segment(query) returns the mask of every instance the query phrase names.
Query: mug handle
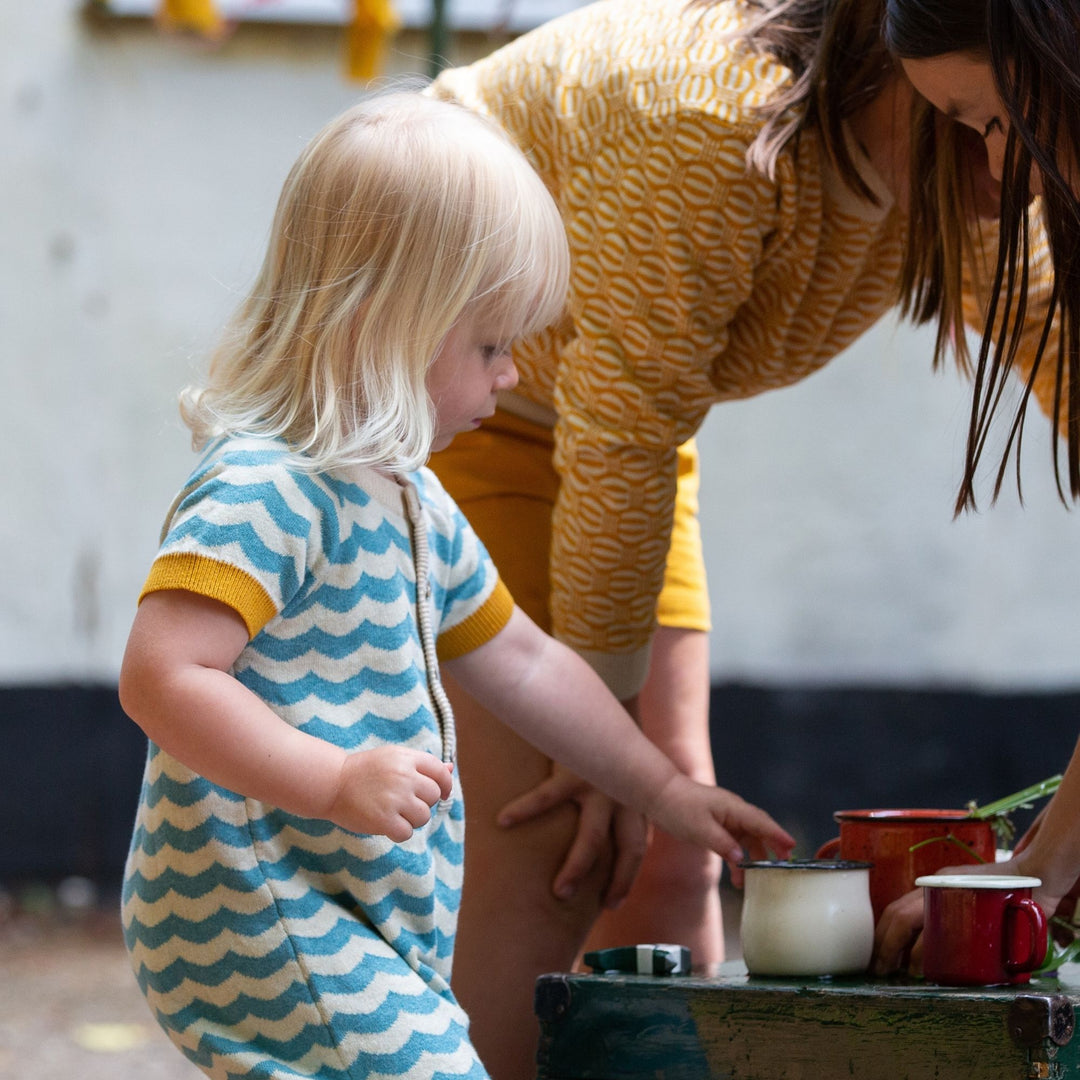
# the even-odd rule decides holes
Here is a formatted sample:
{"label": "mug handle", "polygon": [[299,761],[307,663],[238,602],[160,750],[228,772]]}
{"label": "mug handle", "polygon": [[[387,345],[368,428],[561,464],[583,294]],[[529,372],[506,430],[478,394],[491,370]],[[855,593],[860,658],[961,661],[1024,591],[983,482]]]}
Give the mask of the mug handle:
{"label": "mug handle", "polygon": [[840,837],[835,837],[821,846],[817,852],[815,857],[819,859],[826,859],[833,858],[838,854],[840,846]]}
{"label": "mug handle", "polygon": [[1046,954],[1048,942],[1048,923],[1042,908],[1031,898],[1020,898],[1009,901],[1006,907],[1006,917],[1004,926],[1006,935],[1005,950],[1008,955],[1015,937],[1012,932],[1012,918],[1023,917],[1028,919],[1030,948],[1026,957],[1019,959],[1006,955],[1004,966],[1008,973],[1015,974],[1033,970],[1041,964]]}

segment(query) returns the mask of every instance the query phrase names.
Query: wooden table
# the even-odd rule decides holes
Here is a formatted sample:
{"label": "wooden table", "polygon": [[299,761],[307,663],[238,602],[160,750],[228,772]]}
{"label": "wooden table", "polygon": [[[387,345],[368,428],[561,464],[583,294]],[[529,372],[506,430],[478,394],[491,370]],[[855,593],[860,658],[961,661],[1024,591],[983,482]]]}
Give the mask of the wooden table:
{"label": "wooden table", "polygon": [[1068,965],[1055,977],[1034,979],[1026,985],[1007,988],[938,988],[914,980],[750,978],[740,962],[721,965],[715,977],[596,974],[542,976],[536,984],[535,1009],[541,1028],[537,1077],[543,1080],[931,1080],[1080,1080],[1080,1035],[1073,1039],[1075,1009],[1080,1003],[1080,965]]}

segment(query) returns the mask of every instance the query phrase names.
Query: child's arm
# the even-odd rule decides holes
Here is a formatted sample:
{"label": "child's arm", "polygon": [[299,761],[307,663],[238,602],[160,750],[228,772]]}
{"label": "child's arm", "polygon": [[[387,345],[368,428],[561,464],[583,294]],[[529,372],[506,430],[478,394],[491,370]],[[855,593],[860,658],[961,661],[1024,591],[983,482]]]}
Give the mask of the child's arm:
{"label": "child's arm", "polygon": [[137,611],[121,669],[119,691],[123,709],[157,745],[198,774],[233,791],[305,817],[325,819],[351,831],[384,835],[400,843],[429,820],[431,806],[451,793],[451,769],[433,755],[394,745],[353,753],[292,728],[228,672],[248,641],[246,625],[234,610],[223,604],[180,589],[147,594]]}
{"label": "child's arm", "polygon": [[794,839],[764,812],[729,791],[691,781],[645,736],[591,668],[572,651],[544,633],[519,609],[515,609],[506,627],[486,644],[444,665],[467,692],[535,746],[617,800],[643,812],[667,832],[715,850],[727,860],[737,884],[742,876],[735,865],[744,855],[742,844],[753,858],[764,858],[771,852],[785,858],[794,847]]}

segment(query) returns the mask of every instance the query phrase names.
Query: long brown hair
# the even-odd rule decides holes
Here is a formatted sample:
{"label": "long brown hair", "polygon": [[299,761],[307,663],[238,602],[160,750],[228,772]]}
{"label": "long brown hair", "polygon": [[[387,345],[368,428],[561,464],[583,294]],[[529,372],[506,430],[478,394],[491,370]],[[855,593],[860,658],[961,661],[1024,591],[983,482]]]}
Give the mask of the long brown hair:
{"label": "long brown hair", "polygon": [[749,153],[750,164],[770,175],[779,152],[807,129],[818,129],[826,153],[850,188],[866,200],[878,202],[852,160],[843,133],[843,122],[885,90],[896,64],[882,41],[880,0],[745,0],[745,6],[754,13],[740,38],[753,49],[773,57],[792,72],[792,83],[762,108],[764,124]]}
{"label": "long brown hair", "polygon": [[[974,391],[965,465],[957,509],[975,505],[974,478],[1008,374],[1013,370],[1024,331],[1029,289],[1033,287],[1032,255],[1037,229],[1044,228],[1054,269],[1047,313],[997,471],[993,495],[998,494],[1014,454],[1018,490],[1023,426],[1040,367],[1053,364],[1052,418],[1056,432],[1065,436],[1068,489],[1073,499],[1080,498],[1080,203],[1076,190],[1080,133],[1080,16],[1071,0],[886,0],[882,38],[898,57],[925,59],[956,52],[986,57],[1008,115],[1009,132],[1005,148],[997,262],[993,274],[982,340],[974,370]],[[1033,220],[1031,182],[1033,161],[1043,181],[1040,219]],[[1059,439],[1053,439],[1053,466],[1059,494],[1065,502]]]}
{"label": "long brown hair", "polygon": [[[824,150],[850,189],[861,197],[878,202],[851,158],[842,123],[884,91],[898,67],[881,34],[886,0],[742,0],[753,13],[741,38],[753,49],[773,57],[792,71],[790,86],[762,108],[763,128],[748,153],[749,164],[771,176],[778,154],[806,129],[817,128]],[[967,178],[966,162],[976,139],[916,96],[911,114],[911,197],[904,263],[896,292],[900,312],[917,323],[936,323],[935,368],[950,352],[964,371],[971,368],[964,328],[964,259],[978,276],[976,193]]]}
{"label": "long brown hair", "polygon": [[[960,51],[988,57],[1010,120],[998,230],[996,266],[983,266],[979,201],[969,163],[983,151],[978,135],[917,99],[912,113],[910,197],[907,244],[897,298],[901,311],[915,322],[936,324],[935,366],[951,351],[974,379],[971,419],[957,510],[975,505],[975,478],[993,420],[1025,332],[1028,290],[1033,285],[1032,252],[1041,228],[1048,239],[1054,271],[1049,308],[995,478],[995,499],[1015,453],[1018,486],[1023,424],[1037,375],[1045,364],[1054,364],[1053,419],[1056,431],[1065,434],[1069,494],[1080,499],[1080,205],[1076,192],[1080,138],[1080,32],[1074,0],[743,0],[753,14],[744,36],[749,45],[776,58],[792,71],[792,82],[767,106],[763,128],[749,155],[751,164],[770,173],[780,150],[810,127],[818,129],[825,150],[848,185],[861,196],[874,200],[849,156],[841,123],[882,91],[897,67],[893,57],[924,58]],[[977,291],[989,296],[978,358],[971,362],[966,345],[963,310],[965,267]],[[1044,177],[1041,222],[1030,214],[1032,161]],[[1056,438],[1052,462],[1061,498],[1067,502]]]}

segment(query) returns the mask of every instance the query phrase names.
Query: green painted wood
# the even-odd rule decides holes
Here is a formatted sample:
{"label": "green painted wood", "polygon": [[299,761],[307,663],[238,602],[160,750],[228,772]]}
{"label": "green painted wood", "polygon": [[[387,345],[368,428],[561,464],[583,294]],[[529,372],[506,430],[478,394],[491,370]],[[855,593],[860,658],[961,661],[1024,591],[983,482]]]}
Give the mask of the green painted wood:
{"label": "green painted wood", "polygon": [[786,980],[749,978],[741,965],[725,965],[714,978],[613,975],[547,975],[537,983],[536,1010],[541,1023],[538,1080],[892,1080],[1080,1080],[1080,1034],[1073,1038],[1074,1007],[1080,1004],[1080,968],[1066,969],[1059,977],[1035,980],[1023,987],[958,989],[932,987],[922,983],[874,980]]}

